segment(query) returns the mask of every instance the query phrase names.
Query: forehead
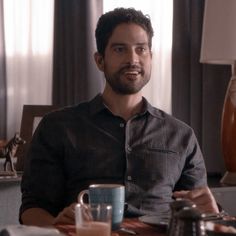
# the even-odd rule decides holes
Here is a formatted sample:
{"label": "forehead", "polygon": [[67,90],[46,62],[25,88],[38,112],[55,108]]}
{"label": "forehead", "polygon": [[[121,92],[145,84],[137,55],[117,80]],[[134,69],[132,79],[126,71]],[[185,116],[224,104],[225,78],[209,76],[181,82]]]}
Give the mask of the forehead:
{"label": "forehead", "polygon": [[134,44],[147,43],[148,45],[148,36],[146,31],[140,26],[136,24],[132,23],[124,23],[119,25],[114,29],[114,30],[108,42],[108,45],[116,43],[123,44]]}

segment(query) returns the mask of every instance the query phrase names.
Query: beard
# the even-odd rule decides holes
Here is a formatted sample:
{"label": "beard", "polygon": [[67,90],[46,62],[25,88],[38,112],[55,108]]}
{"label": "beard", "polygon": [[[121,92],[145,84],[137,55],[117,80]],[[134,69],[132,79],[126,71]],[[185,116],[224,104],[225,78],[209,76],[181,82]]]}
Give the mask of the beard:
{"label": "beard", "polygon": [[[138,92],[149,82],[150,78],[150,71],[147,75],[143,69],[137,66],[133,65],[127,65],[115,73],[111,74],[107,74],[106,70],[104,71],[105,79],[112,89],[114,91],[119,94],[125,95],[129,95],[134,94]],[[130,79],[126,78],[128,79],[122,78],[126,76],[129,77],[129,75],[125,75],[125,72],[129,70],[135,70],[139,72],[138,77],[142,77],[140,78]]]}

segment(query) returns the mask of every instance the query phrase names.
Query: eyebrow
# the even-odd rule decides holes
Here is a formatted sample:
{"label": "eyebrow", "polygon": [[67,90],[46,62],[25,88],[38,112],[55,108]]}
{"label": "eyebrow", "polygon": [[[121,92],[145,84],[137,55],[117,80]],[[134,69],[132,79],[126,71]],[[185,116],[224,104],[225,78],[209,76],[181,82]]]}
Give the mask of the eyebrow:
{"label": "eyebrow", "polygon": [[[120,46],[125,46],[128,44],[124,43],[113,43],[112,42],[111,47]],[[147,45],[148,47],[148,43],[146,42],[142,43],[137,43],[133,45],[139,46],[143,46]]]}

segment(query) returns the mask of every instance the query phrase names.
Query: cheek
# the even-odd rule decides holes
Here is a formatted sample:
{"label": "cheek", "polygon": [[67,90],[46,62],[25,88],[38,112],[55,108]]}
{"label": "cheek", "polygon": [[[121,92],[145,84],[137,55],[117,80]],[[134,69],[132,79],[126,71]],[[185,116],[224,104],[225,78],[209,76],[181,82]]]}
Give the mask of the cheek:
{"label": "cheek", "polygon": [[151,59],[147,59],[144,64],[144,66],[148,72],[151,72],[152,66],[152,60]]}
{"label": "cheek", "polygon": [[149,69],[150,74],[152,70],[152,63],[150,61],[149,68]]}
{"label": "cheek", "polygon": [[124,63],[124,60],[122,56],[117,56],[116,54],[112,53],[106,53],[104,59],[104,63],[106,67],[106,68],[113,69],[119,68],[122,63]]}
{"label": "cheek", "polygon": [[117,71],[118,69],[119,71],[120,66],[118,65],[120,65],[116,60],[115,62],[112,58],[108,61],[104,62],[104,71],[109,73],[113,73]]}

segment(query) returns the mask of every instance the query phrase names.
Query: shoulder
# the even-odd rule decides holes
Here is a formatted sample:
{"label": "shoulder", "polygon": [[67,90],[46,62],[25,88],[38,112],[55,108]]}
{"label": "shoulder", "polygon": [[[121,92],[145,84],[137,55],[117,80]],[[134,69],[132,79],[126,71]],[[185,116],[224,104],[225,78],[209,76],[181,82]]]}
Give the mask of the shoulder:
{"label": "shoulder", "polygon": [[143,97],[144,104],[145,110],[146,111],[150,114],[150,116],[156,123],[160,125],[160,123],[162,127],[164,126],[168,131],[168,129],[175,130],[182,130],[190,132],[193,132],[192,128],[187,124],[179,119],[168,113],[158,108],[153,106],[148,102],[146,98]]}
{"label": "shoulder", "polygon": [[186,123],[185,122],[162,110],[155,107],[152,107],[152,110],[151,115],[160,121],[157,121],[163,124],[162,125],[168,130],[173,130],[171,131],[178,130],[176,131],[183,133],[181,132],[193,133],[193,129]]}
{"label": "shoulder", "polygon": [[60,121],[64,121],[72,119],[76,119],[76,117],[80,116],[84,116],[88,115],[89,111],[89,102],[83,102],[76,105],[73,105],[60,108],[48,113],[43,117],[43,121],[48,122],[54,122],[58,123]]}
{"label": "shoulder", "polygon": [[92,99],[88,101],[81,102],[79,103],[80,104],[63,107],[47,114],[48,115],[44,116],[44,120],[50,120],[61,121],[73,119],[84,119],[89,118],[90,115],[92,115],[98,111],[102,109],[104,109],[104,105],[102,101],[101,94],[99,94]]}

